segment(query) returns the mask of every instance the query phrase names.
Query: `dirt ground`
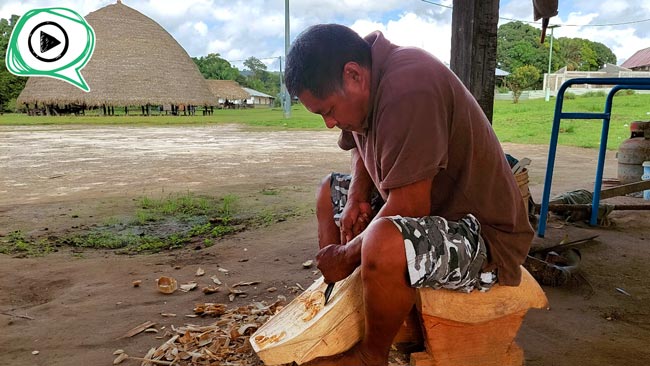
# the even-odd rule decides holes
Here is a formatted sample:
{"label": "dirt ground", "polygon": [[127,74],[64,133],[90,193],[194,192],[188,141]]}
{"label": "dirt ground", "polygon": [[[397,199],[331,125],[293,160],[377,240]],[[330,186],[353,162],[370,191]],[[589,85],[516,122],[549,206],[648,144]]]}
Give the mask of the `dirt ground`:
{"label": "dirt ground", "polygon": [[[136,197],[188,191],[219,196],[232,192],[244,196],[267,189],[277,190],[279,199],[310,205],[317,184],[328,171],[348,171],[348,155],[336,148],[337,133],[296,131],[276,132],[241,130],[238,126],[119,127],[63,126],[13,127],[1,126],[0,131],[0,236],[18,230],[30,235],[44,236],[102,222],[108,217],[129,213]],[[39,258],[15,258],[0,254],[0,365],[111,365],[115,349],[123,349],[130,355],[141,356],[164,341],[149,333],[126,339],[117,339],[131,328],[149,320],[162,327],[212,323],[214,319],[184,318],[198,302],[230,303],[225,292],[209,295],[196,291],[163,295],[155,291],[155,279],[166,274],[183,282],[193,280],[198,266],[206,270],[206,276],[197,280],[201,285],[211,274],[218,274],[225,283],[260,280],[245,298],[236,298],[232,306],[263,300],[274,301],[278,294],[294,297],[290,289],[298,283],[305,288],[320,275],[300,265],[316,253],[316,224],[313,216],[306,213],[268,227],[245,231],[222,239],[210,248],[177,250],[151,255],[124,256],[107,251],[86,250],[82,253],[65,250]],[[649,211],[613,211],[610,227],[592,227],[551,219],[545,238],[535,238],[534,246],[551,246],[566,236],[572,241],[598,234],[598,238],[578,247],[582,254],[581,270],[586,281],[563,287],[544,287],[550,302],[550,310],[529,311],[517,340],[525,351],[526,365],[647,365],[650,361],[650,216]],[[552,193],[592,187],[595,171],[596,151],[576,148],[559,148]],[[534,161],[530,167],[531,191],[536,202],[540,201],[548,147],[504,144],[504,150],[517,158],[528,157]],[[612,152],[608,158],[605,177],[616,177],[616,161]],[[618,198],[616,202],[642,202],[638,199]],[[143,280],[142,287],[133,288],[132,280]],[[177,313],[178,317],[162,317],[160,313]],[[268,287],[276,287],[278,292],[268,293]],[[229,270],[226,276],[219,267]],[[129,360],[126,365],[140,364]]]}

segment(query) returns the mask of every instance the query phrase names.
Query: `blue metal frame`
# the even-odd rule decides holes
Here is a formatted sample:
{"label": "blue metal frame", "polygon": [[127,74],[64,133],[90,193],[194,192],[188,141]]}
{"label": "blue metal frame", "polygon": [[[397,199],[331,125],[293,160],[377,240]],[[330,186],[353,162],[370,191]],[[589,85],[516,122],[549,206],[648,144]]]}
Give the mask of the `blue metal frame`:
{"label": "blue metal frame", "polygon": [[[544,237],[547,221],[552,180],[560,123],[560,119],[602,119],[603,123],[600,142],[599,153],[591,212],[590,225],[597,225],[598,211],[606,151],[613,98],[617,91],[626,89],[643,90],[650,90],[650,78],[576,78],[564,82],[558,91],[549,147],[548,160],[538,227],[538,237]],[[572,113],[562,112],[565,91],[572,85],[578,84],[614,85],[606,98],[605,109],[603,113],[590,113],[586,112]]]}

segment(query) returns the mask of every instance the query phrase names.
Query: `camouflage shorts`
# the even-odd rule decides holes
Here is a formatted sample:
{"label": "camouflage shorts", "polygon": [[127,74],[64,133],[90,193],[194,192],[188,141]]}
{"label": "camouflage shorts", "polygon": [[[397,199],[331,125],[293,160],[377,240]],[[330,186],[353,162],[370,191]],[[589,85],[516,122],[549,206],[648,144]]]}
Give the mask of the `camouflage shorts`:
{"label": "camouflage shorts", "polygon": [[436,289],[442,288],[470,293],[475,288],[486,292],[496,281],[495,273],[481,271],[487,256],[487,251],[483,240],[480,235],[480,224],[473,215],[469,214],[458,221],[450,221],[438,216],[428,216],[417,218],[394,216],[385,218],[394,223],[403,236],[409,277],[412,287],[430,287]]}
{"label": "camouflage shorts", "polygon": [[[351,175],[347,174],[335,173],[335,172],[331,174],[330,185],[330,191],[333,207],[333,215],[337,226],[340,226],[340,218],[347,201],[348,190],[351,182]],[[371,193],[371,201],[370,203],[375,215],[383,205],[384,201],[379,193],[375,188]]]}
{"label": "camouflage shorts", "polygon": [[[430,287],[436,289],[441,288],[469,292],[476,288],[482,291],[487,291],[496,281],[496,272],[482,272],[482,268],[487,256],[487,251],[483,240],[480,234],[480,223],[473,215],[469,214],[456,222],[447,220],[438,216],[428,216],[417,218],[394,216],[386,218],[395,224],[403,236],[410,282],[412,287]],[[337,224],[347,201],[347,194],[350,182],[351,176],[346,174],[332,173],[330,185],[335,220]],[[384,203],[377,191],[372,193],[371,206],[376,214]]]}

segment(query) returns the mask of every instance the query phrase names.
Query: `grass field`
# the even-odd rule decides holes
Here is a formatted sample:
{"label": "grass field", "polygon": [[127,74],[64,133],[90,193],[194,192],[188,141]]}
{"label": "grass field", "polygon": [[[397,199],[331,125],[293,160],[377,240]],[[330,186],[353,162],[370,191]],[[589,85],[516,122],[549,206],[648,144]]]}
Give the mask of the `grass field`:
{"label": "grass field", "polygon": [[[493,126],[497,135],[502,142],[509,142],[529,144],[548,144],[551,130],[555,107],[555,98],[546,103],[543,99],[521,101],[518,105],[508,101],[495,101]],[[614,98],[608,138],[608,149],[617,149],[621,142],[630,137],[629,122],[644,120],[650,120],[650,94],[639,94],[627,95],[619,92]],[[599,146],[602,124],[602,120],[562,120],[560,127],[559,144],[564,145],[593,148]],[[573,99],[565,99],[563,112],[604,112],[605,96],[579,96]]]}
{"label": "grass field", "polygon": [[[285,119],[282,110],[278,108],[269,109],[263,108],[239,110],[215,110],[213,116],[203,116],[200,112],[195,116],[170,116],[164,115],[142,116],[135,115],[106,117],[97,115],[97,111],[91,111],[85,116],[48,116],[32,117],[21,114],[10,114],[0,115],[0,125],[42,125],[61,124],[126,125],[198,125],[228,123],[240,123],[252,128],[287,129],[326,129],[321,118],[308,112],[300,105],[293,105],[291,119]],[[556,100],[546,102],[542,99],[533,99],[514,104],[510,101],[495,101],[493,126],[500,140],[504,142],[531,144],[548,144]],[[608,149],[617,149],[621,141],[629,138],[629,122],[650,119],[650,94],[638,94],[628,95],[620,92],[614,99],[608,142]],[[602,121],[598,120],[562,120],[559,144],[593,148],[599,145]],[[565,100],[564,112],[600,112],[604,110],[605,98],[604,94],[577,97]]]}

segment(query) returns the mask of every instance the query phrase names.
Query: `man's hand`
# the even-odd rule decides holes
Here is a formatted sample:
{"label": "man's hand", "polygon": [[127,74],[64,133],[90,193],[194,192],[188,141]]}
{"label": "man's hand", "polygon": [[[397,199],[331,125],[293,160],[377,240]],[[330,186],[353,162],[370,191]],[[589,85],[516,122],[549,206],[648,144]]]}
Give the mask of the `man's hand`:
{"label": "man's hand", "polygon": [[331,244],[321,249],[316,257],[317,261],[317,266],[323,275],[326,283],[330,283],[337,282],[346,278],[353,272],[358,265],[357,261],[351,259],[348,252],[349,249],[355,249],[348,245],[343,245]]}
{"label": "man's hand", "polygon": [[341,240],[341,244],[345,244],[362,232],[368,225],[372,218],[372,210],[371,205],[367,202],[348,201],[345,206],[340,218]]}

